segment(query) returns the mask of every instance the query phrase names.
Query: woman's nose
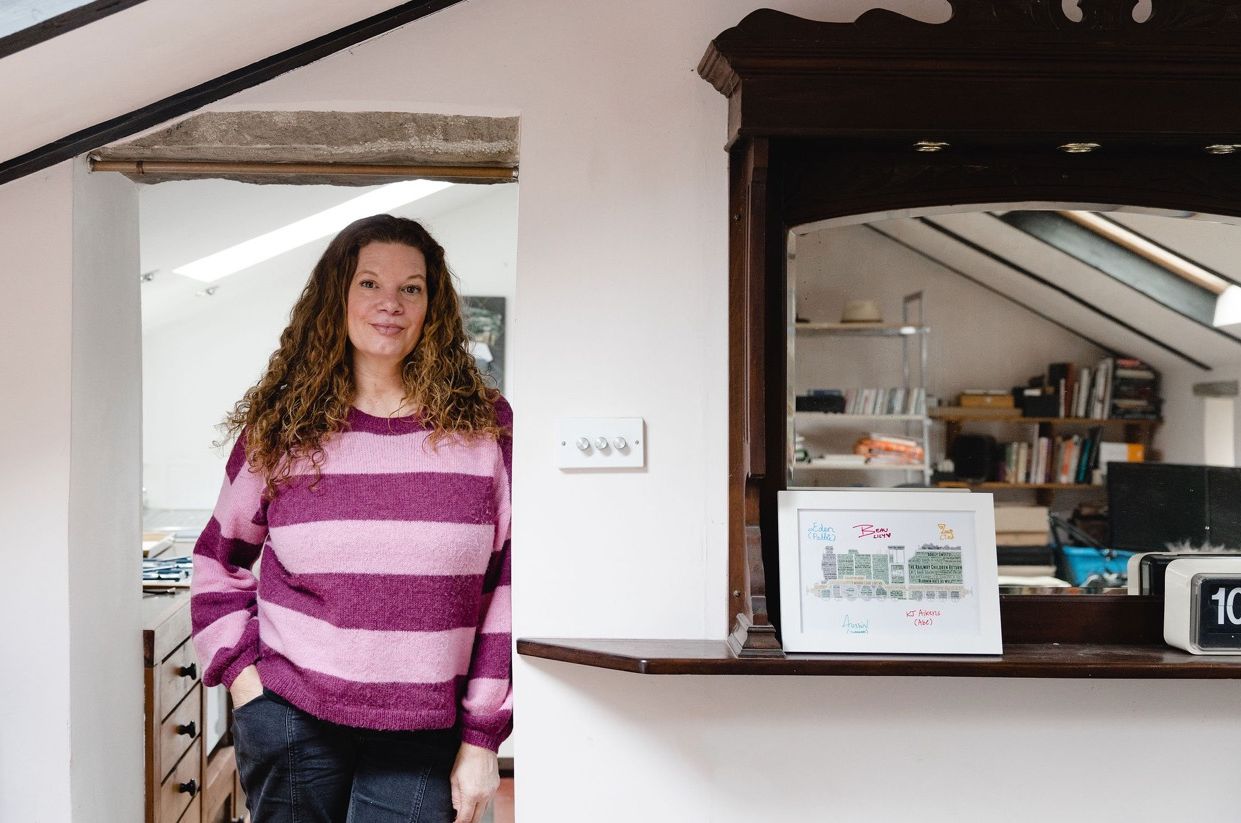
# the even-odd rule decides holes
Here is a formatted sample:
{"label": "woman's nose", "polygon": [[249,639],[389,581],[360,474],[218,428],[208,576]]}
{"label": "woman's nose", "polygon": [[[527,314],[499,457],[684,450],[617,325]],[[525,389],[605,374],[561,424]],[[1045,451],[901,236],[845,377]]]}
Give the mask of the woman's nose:
{"label": "woman's nose", "polygon": [[395,293],[389,293],[385,292],[380,296],[379,307],[383,310],[393,313],[399,313],[401,309],[400,301]]}

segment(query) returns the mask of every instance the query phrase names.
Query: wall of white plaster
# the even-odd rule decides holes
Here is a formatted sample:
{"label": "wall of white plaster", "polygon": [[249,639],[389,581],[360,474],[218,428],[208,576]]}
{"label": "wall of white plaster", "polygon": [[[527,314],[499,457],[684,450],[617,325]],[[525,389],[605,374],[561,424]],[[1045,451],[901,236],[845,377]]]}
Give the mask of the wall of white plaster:
{"label": "wall of white plaster", "polygon": [[134,391],[140,372],[137,272],[136,196],[123,178],[89,178],[84,161],[68,162],[0,188],[0,244],[6,260],[0,282],[0,328],[5,329],[0,378],[12,391],[0,431],[5,477],[0,502],[3,531],[0,554],[7,572],[0,576],[0,646],[4,659],[0,698],[0,820],[115,821],[139,819],[142,813],[142,659],[139,627],[138,480],[140,405]]}
{"label": "wall of white plaster", "polygon": [[76,823],[138,820],[143,808],[127,782],[143,768],[143,739],[132,731],[143,726],[143,706],[133,697],[143,691],[143,660],[140,639],[140,603],[137,584],[141,570],[139,494],[141,441],[141,397],[131,389],[141,378],[141,326],[138,293],[138,197],[135,185],[118,175],[92,175],[81,157],[73,167],[73,249],[71,447],[69,504],[70,702],[72,820]]}
{"label": "wall of white plaster", "polygon": [[72,164],[65,163],[0,187],[0,243],[5,261],[0,280],[0,381],[13,393],[2,414],[0,445],[5,471],[0,484],[0,520],[5,538],[0,539],[0,559],[8,572],[0,576],[0,646],[5,660],[0,685],[0,820],[69,820],[70,711],[69,536],[72,254]]}

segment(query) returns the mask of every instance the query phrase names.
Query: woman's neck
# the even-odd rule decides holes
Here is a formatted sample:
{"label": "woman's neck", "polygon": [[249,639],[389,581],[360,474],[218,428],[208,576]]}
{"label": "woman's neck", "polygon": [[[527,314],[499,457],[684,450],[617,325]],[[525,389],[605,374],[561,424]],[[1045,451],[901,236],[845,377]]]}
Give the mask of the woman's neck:
{"label": "woman's neck", "polygon": [[381,366],[356,357],[354,363],[354,396],[351,404],[368,414],[381,417],[404,416],[414,413],[417,409],[406,397],[406,390],[398,368]]}

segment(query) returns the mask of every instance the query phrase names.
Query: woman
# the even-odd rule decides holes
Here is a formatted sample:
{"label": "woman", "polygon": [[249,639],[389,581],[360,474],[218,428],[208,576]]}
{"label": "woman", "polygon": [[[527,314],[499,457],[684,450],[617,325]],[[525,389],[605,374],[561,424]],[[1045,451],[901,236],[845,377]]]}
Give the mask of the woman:
{"label": "woman", "polygon": [[[193,551],[192,634],[206,686],[224,682],[234,699],[234,734],[239,771],[254,823],[415,821],[477,822],[500,783],[495,750],[511,730],[509,551],[511,409],[499,393],[486,387],[467,348],[458,302],[440,245],[415,221],[380,214],[351,223],[333,240],[314,269],[260,381],[246,393],[225,422],[237,435],[216,510]],[[249,571],[261,554],[259,576]]]}

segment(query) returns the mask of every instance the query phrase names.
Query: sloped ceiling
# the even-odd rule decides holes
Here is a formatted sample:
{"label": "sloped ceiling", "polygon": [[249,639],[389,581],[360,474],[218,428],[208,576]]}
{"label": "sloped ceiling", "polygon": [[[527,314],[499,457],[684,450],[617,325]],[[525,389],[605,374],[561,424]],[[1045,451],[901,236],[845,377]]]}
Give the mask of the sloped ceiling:
{"label": "sloped ceiling", "polygon": [[129,113],[379,13],[407,4],[394,0],[353,0],[336,3],[308,3],[303,0],[213,0],[199,3],[182,0],[149,0],[0,59],[0,111],[5,112],[5,126],[0,131],[0,165],[66,136]]}
{"label": "sloped ceiling", "polygon": [[[1115,352],[1143,359],[1162,370],[1194,366],[1204,371],[1241,364],[1241,342],[1236,335],[1204,327],[1006,223],[986,211],[880,221],[871,226],[883,234],[955,270],[985,286]],[[1231,276],[1234,271],[1241,275],[1236,253],[1241,247],[1241,227],[1162,217],[1108,214],[1150,238]]]}

